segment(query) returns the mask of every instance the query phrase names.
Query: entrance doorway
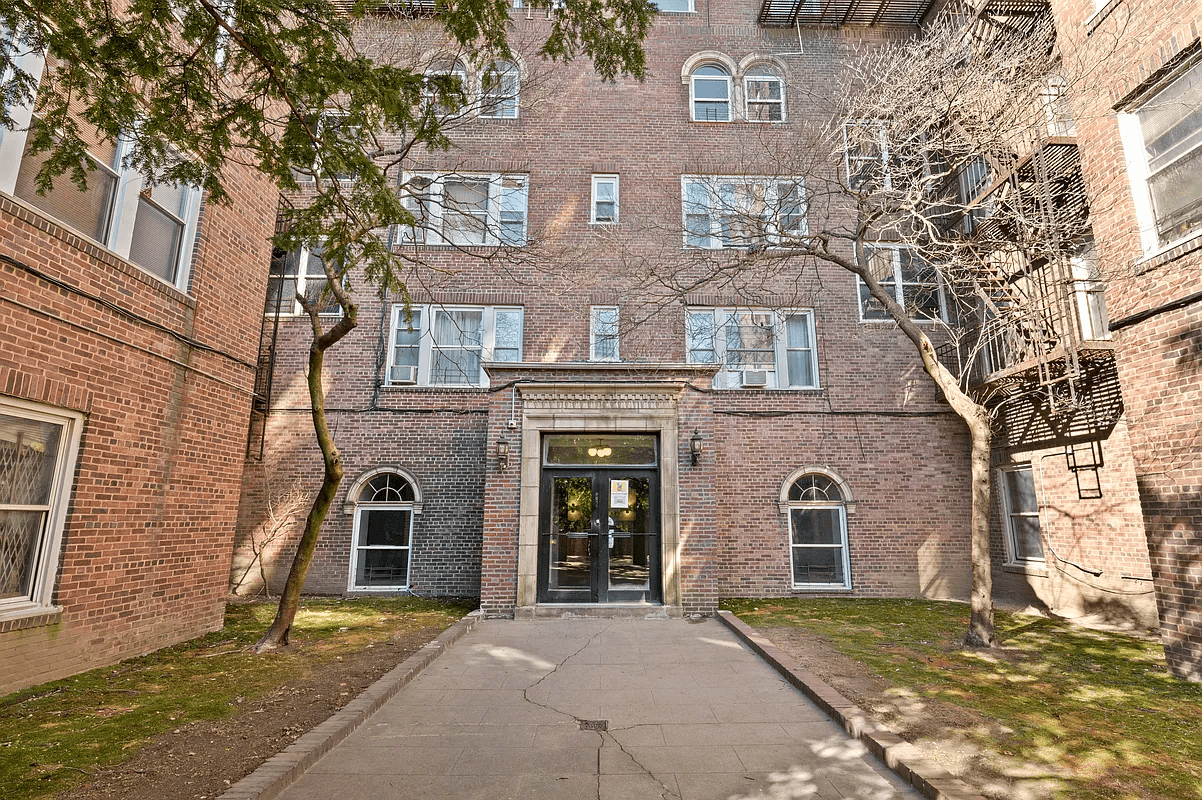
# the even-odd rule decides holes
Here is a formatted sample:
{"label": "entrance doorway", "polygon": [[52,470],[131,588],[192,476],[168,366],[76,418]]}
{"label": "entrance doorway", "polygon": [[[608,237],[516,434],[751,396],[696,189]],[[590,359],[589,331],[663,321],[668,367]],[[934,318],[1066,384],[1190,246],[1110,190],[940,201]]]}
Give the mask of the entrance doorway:
{"label": "entrance doorway", "polygon": [[[538,601],[546,603],[662,603],[659,476],[656,459],[657,441],[653,435],[554,435],[545,436],[540,499]],[[587,462],[573,467],[571,462]]]}

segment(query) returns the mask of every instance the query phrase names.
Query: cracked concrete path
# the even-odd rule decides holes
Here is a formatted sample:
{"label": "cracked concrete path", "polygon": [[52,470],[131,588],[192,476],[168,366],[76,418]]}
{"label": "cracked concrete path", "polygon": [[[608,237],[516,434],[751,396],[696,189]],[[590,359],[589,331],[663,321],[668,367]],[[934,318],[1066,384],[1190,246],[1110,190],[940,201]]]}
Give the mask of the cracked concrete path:
{"label": "cracked concrete path", "polygon": [[538,800],[742,800],[746,798],[888,800],[919,797],[715,620],[617,619],[484,620],[280,795],[283,800],[505,799]]}

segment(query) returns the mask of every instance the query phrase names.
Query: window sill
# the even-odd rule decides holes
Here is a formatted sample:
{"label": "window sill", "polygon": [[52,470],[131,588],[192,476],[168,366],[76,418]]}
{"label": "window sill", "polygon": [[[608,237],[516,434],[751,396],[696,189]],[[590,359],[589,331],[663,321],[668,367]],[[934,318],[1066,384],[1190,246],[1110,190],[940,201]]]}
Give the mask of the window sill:
{"label": "window sill", "polygon": [[1011,574],[1019,574],[1045,578],[1050,576],[1045,562],[1015,562],[1003,564],[1003,572]]}
{"label": "window sill", "polygon": [[798,594],[811,595],[815,594],[834,595],[849,595],[853,593],[851,587],[843,586],[819,586],[809,587],[793,586],[790,591],[794,594]]}
{"label": "window sill", "polygon": [[1143,275],[1190,253],[1202,249],[1202,227],[1179,239],[1171,242],[1136,261],[1134,267],[1136,275]]}
{"label": "window sill", "polygon": [[474,394],[487,391],[487,386],[457,384],[449,385],[441,385],[391,384],[381,384],[380,389],[387,391],[433,393],[447,393]]}
{"label": "window sill", "polygon": [[0,609],[0,633],[39,627],[46,627],[58,624],[61,620],[63,609],[59,607],[47,607],[30,604],[25,606],[19,606],[7,611]]}

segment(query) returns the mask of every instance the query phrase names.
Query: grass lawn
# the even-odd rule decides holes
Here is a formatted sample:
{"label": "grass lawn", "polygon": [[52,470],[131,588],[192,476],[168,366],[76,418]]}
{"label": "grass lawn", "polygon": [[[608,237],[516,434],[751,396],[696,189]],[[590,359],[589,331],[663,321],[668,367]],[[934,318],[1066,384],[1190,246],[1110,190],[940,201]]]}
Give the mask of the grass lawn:
{"label": "grass lawn", "polygon": [[0,794],[6,800],[44,797],[72,786],[99,769],[121,763],[151,738],[192,721],[221,719],[236,713],[241,706],[278,688],[283,682],[302,677],[309,668],[387,640],[398,631],[449,627],[472,607],[420,599],[367,598],[351,600],[305,599],[291,631],[291,646],[283,651],[257,656],[247,650],[268,626],[277,608],[274,603],[228,605],[224,629],[197,639],[62,680],[39,685],[0,698]]}
{"label": "grass lawn", "polygon": [[768,599],[723,601],[722,606],[756,628],[791,627],[811,632],[900,691],[964,708],[1000,723],[991,734],[977,728],[962,732],[969,737],[989,737],[978,743],[986,750],[1045,768],[1045,774],[1061,774],[1054,795],[1065,800],[1160,798],[1171,800],[1202,797],[1202,686],[1171,677],[1165,668],[1161,645],[1132,636],[1079,629],[1060,621],[1008,613],[997,613],[998,650],[964,650],[958,645],[966,630],[969,610],[963,604],[910,600]]}

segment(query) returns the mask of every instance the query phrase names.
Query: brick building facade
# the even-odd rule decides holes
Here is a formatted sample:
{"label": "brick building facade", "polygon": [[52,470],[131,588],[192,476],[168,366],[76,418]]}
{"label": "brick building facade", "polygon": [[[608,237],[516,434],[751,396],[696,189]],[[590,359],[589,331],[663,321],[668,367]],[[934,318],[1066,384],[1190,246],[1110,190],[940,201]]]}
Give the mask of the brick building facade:
{"label": "brick building facade", "polygon": [[[646,44],[649,79],[602,84],[584,63],[549,69],[534,56],[519,58],[497,83],[429,46],[418,68],[461,75],[470,99],[446,152],[416,154],[404,165],[422,230],[390,232],[395,248],[421,262],[408,277],[413,319],[405,320],[402,299],[361,297],[359,328],[328,355],[327,406],[347,475],[305,587],[313,593],[409,591],[419,594],[477,594],[490,615],[559,613],[578,604],[645,603],[676,613],[711,612],[721,596],[911,596],[965,598],[969,587],[968,437],[899,331],[864,310],[856,277],[835,267],[721,270],[758,246],[719,218],[714,197],[756,197],[769,207],[760,236],[798,225],[804,213],[845,214],[847,209],[794,206],[797,131],[823,117],[823,97],[839,91],[838,68],[850,52],[915,32],[916,16],[903,25],[764,25],[771,4],[694,2],[659,17]],[[1020,495],[1036,505],[1023,523],[1042,546],[1039,553],[1016,553],[1010,543],[1021,509],[996,508],[995,565],[999,594],[1066,614],[1099,613],[1144,624],[1152,620],[1150,578],[1125,422],[1108,432],[1107,461],[1098,472],[1104,499],[1081,500],[1061,448],[999,453],[998,466],[1024,471]],[[269,309],[280,311],[270,409],[261,424],[262,454],[247,466],[233,574],[238,592],[283,581],[302,509],[295,490],[315,487],[318,466],[301,375],[308,324],[275,299]],[[512,31],[520,53],[549,29],[542,9],[516,9]],[[303,252],[278,261],[277,282],[292,288],[305,278]],[[396,41],[417,33],[421,24],[385,20]]]}
{"label": "brick building facade", "polygon": [[1188,2],[1168,5],[1122,0],[1096,4],[1090,0],[1058,0],[1052,3],[1069,68],[1092,77],[1078,97],[1079,141],[1102,267],[1108,280],[1106,292],[1129,428],[1132,454],[1160,616],[1160,629],[1170,669],[1186,678],[1202,680],[1202,434],[1202,376],[1199,371],[1202,328],[1202,186],[1199,182],[1202,130],[1197,114],[1202,102],[1202,47],[1199,43],[1202,3]]}
{"label": "brick building facade", "polygon": [[25,130],[0,132],[0,693],[110,663],[222,627],[254,372],[258,307],[244,298],[263,296],[277,201],[270,187],[247,169],[232,169],[227,179],[234,202],[227,206],[204,205],[198,192],[160,188],[142,197],[140,175],[120,167],[119,147],[98,144],[86,194],[61,177],[47,195],[37,195],[31,181],[41,161],[25,153]]}

